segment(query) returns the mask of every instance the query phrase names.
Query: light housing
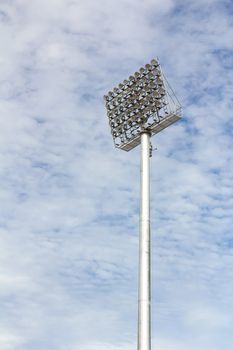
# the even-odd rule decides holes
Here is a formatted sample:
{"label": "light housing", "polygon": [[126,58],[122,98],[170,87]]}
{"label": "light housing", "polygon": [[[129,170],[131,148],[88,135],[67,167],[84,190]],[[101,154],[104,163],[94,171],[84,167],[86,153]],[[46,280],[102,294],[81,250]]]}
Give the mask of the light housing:
{"label": "light housing", "polygon": [[140,137],[141,133],[147,131],[152,135],[156,134],[177,121],[181,118],[181,106],[163,74],[159,62],[153,58],[150,64],[147,64],[121,83],[106,95],[104,97],[112,135],[116,147],[126,151],[129,151],[140,144]]}

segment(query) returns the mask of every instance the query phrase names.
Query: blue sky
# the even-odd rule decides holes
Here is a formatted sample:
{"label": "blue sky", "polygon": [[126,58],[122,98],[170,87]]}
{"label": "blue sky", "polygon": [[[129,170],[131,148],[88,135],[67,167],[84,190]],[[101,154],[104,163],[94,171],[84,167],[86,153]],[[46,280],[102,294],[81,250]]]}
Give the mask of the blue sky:
{"label": "blue sky", "polygon": [[0,350],[131,350],[136,348],[137,304],[138,211],[139,195],[139,147],[129,153],[114,149],[102,97],[107,91],[153,58],[158,56],[169,81],[183,105],[183,120],[153,138],[153,146],[157,148],[151,161],[151,204],[153,251],[152,265],[153,269],[153,324],[152,328],[153,348],[159,350],[232,350],[233,300],[233,146],[232,142],[233,76],[233,5],[231,1],[218,0],[198,0],[190,2],[182,0],[84,0],[12,0],[2,0],[0,4],[0,165],[0,197],[1,201],[0,222]]}

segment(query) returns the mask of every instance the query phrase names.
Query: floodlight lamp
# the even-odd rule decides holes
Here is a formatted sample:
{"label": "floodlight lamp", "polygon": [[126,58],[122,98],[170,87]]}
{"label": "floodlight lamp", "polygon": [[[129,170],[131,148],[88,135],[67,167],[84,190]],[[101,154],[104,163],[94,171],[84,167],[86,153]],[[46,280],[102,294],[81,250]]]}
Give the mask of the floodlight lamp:
{"label": "floodlight lamp", "polygon": [[146,71],[144,67],[141,67],[139,70],[140,74],[145,74]]}
{"label": "floodlight lamp", "polygon": [[160,87],[158,90],[158,92],[161,96],[165,96],[166,94],[166,92],[164,88]]}
{"label": "floodlight lamp", "polygon": [[159,77],[157,79],[157,83],[159,86],[163,86],[163,84],[164,84],[162,79]]}
{"label": "floodlight lamp", "polygon": [[106,103],[107,106],[107,103],[111,100],[110,96],[106,95],[105,94],[104,99]]}
{"label": "floodlight lamp", "polygon": [[149,73],[146,73],[146,75],[144,75],[141,80],[145,83],[147,84],[148,82],[148,76],[147,75]]}
{"label": "floodlight lamp", "polygon": [[149,72],[151,69],[152,68],[150,64],[146,64],[145,67]]}
{"label": "floodlight lamp", "polygon": [[157,68],[153,68],[153,70],[152,71],[155,76],[158,77],[162,74],[161,73]]}
{"label": "floodlight lamp", "polygon": [[160,101],[156,100],[155,99],[154,104],[156,107],[157,108],[162,108],[162,105]]}
{"label": "floodlight lamp", "polygon": [[155,90],[153,95],[156,99],[160,99],[161,96],[158,90],[156,92]]}
{"label": "floodlight lamp", "polygon": [[135,77],[131,75],[129,78],[129,81],[134,82],[135,82]]}
{"label": "floodlight lamp", "polygon": [[151,61],[151,65],[156,67],[160,65],[159,64],[157,60],[153,59]]}

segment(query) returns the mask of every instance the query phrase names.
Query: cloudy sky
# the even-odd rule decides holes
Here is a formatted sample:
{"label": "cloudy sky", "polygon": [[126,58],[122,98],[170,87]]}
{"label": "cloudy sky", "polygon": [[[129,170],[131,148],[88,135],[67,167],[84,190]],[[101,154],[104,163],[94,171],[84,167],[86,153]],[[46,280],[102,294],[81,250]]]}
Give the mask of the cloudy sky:
{"label": "cloudy sky", "polygon": [[231,0],[84,0],[0,0],[0,191],[0,350],[136,350],[137,316],[138,214],[139,208],[139,147],[129,153],[114,149],[102,97],[104,93],[153,58],[158,57],[169,81],[183,105],[183,120],[153,138],[153,146],[157,148],[151,160],[151,204],[153,251],[153,290],[152,325],[153,350],[231,350],[233,326],[233,105],[233,4]]}

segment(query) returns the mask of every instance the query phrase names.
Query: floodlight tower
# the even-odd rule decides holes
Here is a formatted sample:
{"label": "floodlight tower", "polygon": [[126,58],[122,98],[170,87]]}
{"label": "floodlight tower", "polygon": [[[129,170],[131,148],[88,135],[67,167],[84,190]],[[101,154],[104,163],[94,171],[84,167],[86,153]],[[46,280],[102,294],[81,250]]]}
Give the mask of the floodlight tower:
{"label": "floodlight tower", "polygon": [[158,133],[181,118],[181,107],[179,103],[162,72],[161,67],[158,61],[153,59],[150,64],[147,64],[137,72],[121,83],[106,95],[104,97],[106,104],[108,118],[115,146],[123,150],[129,151],[141,143],[141,178],[140,221],[139,256],[139,280],[138,303],[138,350],[151,350],[151,263],[150,210],[150,158],[152,155],[152,147],[150,141],[151,136]]}

